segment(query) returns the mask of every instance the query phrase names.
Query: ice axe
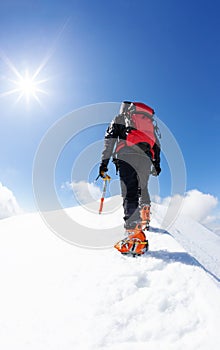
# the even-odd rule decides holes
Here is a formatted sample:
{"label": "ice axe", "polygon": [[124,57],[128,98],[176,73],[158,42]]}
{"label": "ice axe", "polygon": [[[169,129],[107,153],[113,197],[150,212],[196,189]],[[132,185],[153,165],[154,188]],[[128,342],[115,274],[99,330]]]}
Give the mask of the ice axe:
{"label": "ice axe", "polygon": [[103,184],[102,193],[100,201],[99,214],[101,214],[102,213],[104,201],[106,193],[107,187],[107,181],[110,181],[111,177],[107,174],[106,174],[102,177],[103,181]]}

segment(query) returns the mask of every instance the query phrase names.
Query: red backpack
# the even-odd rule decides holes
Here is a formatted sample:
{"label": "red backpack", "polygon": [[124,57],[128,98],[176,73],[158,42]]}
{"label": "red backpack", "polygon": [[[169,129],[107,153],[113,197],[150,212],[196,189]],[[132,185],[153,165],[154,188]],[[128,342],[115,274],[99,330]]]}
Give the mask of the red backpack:
{"label": "red backpack", "polygon": [[[154,110],[150,107],[143,103],[139,102],[123,102],[121,106],[120,113],[124,114],[126,130],[127,130],[126,141],[126,146],[132,146],[136,144],[143,143],[149,143],[150,147],[152,158],[154,158],[154,153],[153,148],[157,140],[156,133],[160,138],[159,134],[159,130],[156,123],[154,119]],[[125,146],[125,142],[119,142],[116,152],[118,152],[121,148]]]}

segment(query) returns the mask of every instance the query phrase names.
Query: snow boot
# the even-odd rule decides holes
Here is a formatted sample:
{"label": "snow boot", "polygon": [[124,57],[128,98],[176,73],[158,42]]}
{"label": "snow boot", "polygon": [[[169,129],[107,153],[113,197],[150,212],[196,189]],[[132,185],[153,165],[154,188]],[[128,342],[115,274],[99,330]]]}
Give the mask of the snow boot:
{"label": "snow boot", "polygon": [[120,252],[123,254],[126,254],[134,256],[141,255],[145,253],[148,249],[148,240],[146,240],[146,236],[142,230],[142,224],[137,224],[135,228],[126,230],[127,237],[120,241],[116,243],[114,247]]}
{"label": "snow boot", "polygon": [[149,230],[150,218],[150,205],[144,205],[141,209],[140,211],[140,215],[141,217],[143,230]]}

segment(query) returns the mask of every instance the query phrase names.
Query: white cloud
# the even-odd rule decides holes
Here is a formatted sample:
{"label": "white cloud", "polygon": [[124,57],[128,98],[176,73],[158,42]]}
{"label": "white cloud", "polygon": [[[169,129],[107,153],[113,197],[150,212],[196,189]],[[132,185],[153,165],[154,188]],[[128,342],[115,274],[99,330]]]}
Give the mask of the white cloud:
{"label": "white cloud", "polygon": [[0,219],[19,214],[22,212],[21,208],[20,208],[14,195],[11,190],[10,190],[5,186],[2,185],[2,183],[0,183]]}
{"label": "white cloud", "polygon": [[81,182],[71,182],[73,183],[66,182],[66,183],[62,185],[62,188],[71,190],[73,191],[76,198],[79,202],[79,203],[84,204],[100,199],[101,195],[101,192],[100,188],[93,183],[89,183],[84,181],[79,181]]}
{"label": "white cloud", "polygon": [[194,189],[195,190],[188,191],[184,199],[184,203],[182,211],[184,215],[190,216],[191,217],[197,221],[204,223],[207,221],[210,216],[211,213],[218,203],[218,199],[212,195],[203,193],[199,191]]}
{"label": "white cloud", "polygon": [[[196,221],[206,226],[218,234],[220,230],[220,213],[217,213],[216,209],[218,204],[218,199],[212,195],[203,193],[195,189],[186,192],[184,197],[179,195],[175,195],[172,199],[172,205],[176,206],[175,205],[175,199],[178,204],[182,199],[182,204],[181,213],[186,216],[190,217]],[[166,206],[170,205],[171,197],[167,197],[162,199],[157,196],[155,202]]]}

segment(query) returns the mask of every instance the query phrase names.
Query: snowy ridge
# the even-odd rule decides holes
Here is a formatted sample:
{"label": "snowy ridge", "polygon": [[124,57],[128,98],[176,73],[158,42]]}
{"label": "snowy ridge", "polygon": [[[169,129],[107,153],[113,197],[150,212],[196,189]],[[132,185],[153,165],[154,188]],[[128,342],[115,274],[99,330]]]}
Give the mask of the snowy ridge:
{"label": "snowy ridge", "polygon": [[[183,215],[179,215],[174,221],[169,229],[169,233],[179,242],[181,246],[199,262],[203,267],[219,281],[220,281],[220,237],[199,223],[189,217]],[[166,210],[166,208],[158,204],[154,204],[153,209],[158,223],[162,223],[162,219]]]}
{"label": "snowy ridge", "polygon": [[[0,221],[0,279],[1,283],[0,296],[0,348],[6,350],[18,349],[27,350],[69,349],[102,350],[126,350],[141,349],[156,350],[160,349],[179,350],[198,350],[219,349],[220,343],[218,334],[219,330],[220,290],[218,281],[209,273],[169,234],[160,229],[157,220],[152,220],[152,226],[156,228],[148,234],[151,249],[147,255],[139,258],[122,257],[114,248],[100,251],[81,249],[62,241],[51,232],[38,214],[27,214]],[[178,229],[183,233],[187,229],[190,233],[192,222],[182,226]]]}
{"label": "snowy ridge", "polygon": [[219,281],[220,281],[220,237],[215,234],[200,224],[196,222],[189,218],[179,218],[175,223],[170,229],[172,236],[193,256],[198,260],[203,267]]}

